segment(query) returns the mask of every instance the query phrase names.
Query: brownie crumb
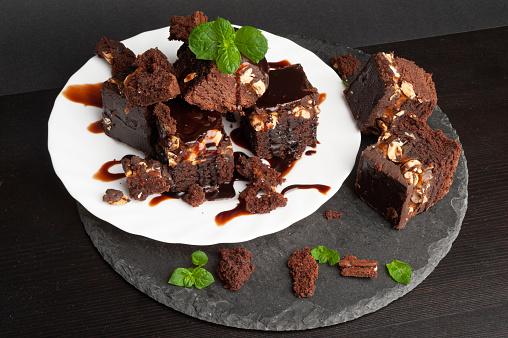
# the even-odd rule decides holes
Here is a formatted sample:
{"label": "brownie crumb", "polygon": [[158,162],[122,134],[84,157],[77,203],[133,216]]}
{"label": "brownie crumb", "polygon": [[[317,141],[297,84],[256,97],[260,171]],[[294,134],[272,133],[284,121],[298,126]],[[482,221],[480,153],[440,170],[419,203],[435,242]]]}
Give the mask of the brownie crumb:
{"label": "brownie crumb", "polygon": [[330,220],[336,218],[341,218],[343,214],[342,213],[335,210],[327,210],[326,212],[325,210],[324,217],[328,220]]}
{"label": "brownie crumb", "polygon": [[193,29],[201,23],[204,22],[208,22],[208,17],[204,15],[204,13],[200,11],[197,11],[187,17],[183,16],[174,16],[170,18],[170,33],[169,40],[175,40],[182,41],[188,44],[188,38]]}
{"label": "brownie crumb", "polygon": [[103,197],[103,201],[108,203],[112,205],[123,205],[131,201],[130,200],[122,191],[121,191],[114,189],[107,189],[105,194]]}
{"label": "brownie crumb", "polygon": [[342,276],[362,277],[371,278],[377,278],[377,261],[372,261],[365,259],[359,259],[355,256],[349,255],[345,255],[339,263],[339,266]]}
{"label": "brownie crumb", "polygon": [[224,288],[227,288],[231,291],[239,290],[249,278],[251,273],[254,271],[254,265],[250,263],[252,259],[252,255],[246,248],[235,248],[231,249],[218,249],[221,256],[217,269],[217,273],[220,279],[225,282]]}
{"label": "brownie crumb", "polygon": [[353,75],[358,67],[360,66],[361,62],[355,57],[350,54],[346,55],[338,56],[333,56],[331,63],[333,68],[339,75],[345,81],[347,77]]}
{"label": "brownie crumb", "polygon": [[291,270],[290,273],[294,281],[293,286],[296,296],[301,297],[309,297],[313,296],[315,288],[314,282],[318,277],[318,265],[309,248],[307,246],[302,250],[297,250],[293,252],[288,262],[288,266]]}
{"label": "brownie crumb", "polygon": [[189,187],[189,188],[187,192],[182,198],[182,200],[194,207],[198,207],[206,201],[205,193],[202,187],[198,184],[194,184]]}

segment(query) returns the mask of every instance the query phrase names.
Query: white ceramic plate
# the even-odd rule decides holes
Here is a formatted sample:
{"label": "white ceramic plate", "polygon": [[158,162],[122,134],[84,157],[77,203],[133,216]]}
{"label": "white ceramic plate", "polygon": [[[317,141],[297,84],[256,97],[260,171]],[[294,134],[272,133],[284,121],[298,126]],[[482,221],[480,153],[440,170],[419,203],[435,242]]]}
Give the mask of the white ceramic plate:
{"label": "white ceramic plate", "polygon": [[[288,59],[292,64],[301,63],[311,83],[322,93],[326,93],[326,99],[320,107],[317,154],[303,157],[286,177],[286,182],[279,189],[295,184],[322,184],[332,187],[326,195],[314,189],[293,191],[287,194],[288,202],[287,206],[263,215],[250,215],[238,217],[219,227],[215,222],[215,216],[220,212],[232,209],[237,205],[239,199],[206,202],[196,209],[180,200],[167,200],[154,207],[148,205],[149,200],[142,202],[133,200],[124,206],[113,206],[101,201],[106,189],[113,188],[128,192],[124,179],[111,182],[102,182],[91,178],[105,162],[115,159],[119,160],[126,154],[141,154],[128,146],[108,137],[104,134],[94,134],[86,130],[87,126],[101,118],[101,109],[69,101],[60,93],[56,100],[48,124],[48,146],[55,171],[71,195],[93,214],[127,232],[164,242],[200,245],[241,242],[279,231],[312,213],[336,193],[352,169],[360,143],[360,134],[352,118],[342,94],[343,84],[334,71],[314,54],[287,39],[263,31],[268,40],[270,48],[266,56],[269,63]],[[180,42],[168,41],[169,27],[140,34],[122,42],[137,54],[156,46],[166,54],[171,63],[175,61]],[[110,66],[102,59],[94,56],[70,78],[66,85],[99,83],[110,78]],[[236,191],[241,191],[243,182],[235,182]],[[111,172],[121,172],[121,166],[111,168]],[[247,152],[235,145],[235,150]]]}

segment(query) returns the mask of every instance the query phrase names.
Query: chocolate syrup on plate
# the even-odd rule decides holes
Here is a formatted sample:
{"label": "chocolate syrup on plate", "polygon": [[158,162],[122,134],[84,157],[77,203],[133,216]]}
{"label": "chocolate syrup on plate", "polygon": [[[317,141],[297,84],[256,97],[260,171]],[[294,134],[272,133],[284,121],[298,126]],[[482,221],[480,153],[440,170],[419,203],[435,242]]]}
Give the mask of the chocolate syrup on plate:
{"label": "chocolate syrup on plate", "polygon": [[66,87],[62,94],[64,97],[73,102],[85,104],[83,105],[87,106],[93,106],[97,107],[102,108],[102,98],[100,89],[102,82],[100,83],[92,84],[70,85]]}
{"label": "chocolate syrup on plate", "polygon": [[320,93],[319,96],[319,101],[318,105],[321,105],[326,99],[326,95],[327,97],[326,93]]}
{"label": "chocolate syrup on plate", "polygon": [[311,156],[316,154],[318,152],[315,150],[307,150],[305,153],[306,156]]}
{"label": "chocolate syrup on plate", "polygon": [[248,142],[241,129],[242,128],[236,128],[231,131],[230,136],[231,140],[238,146],[248,150],[251,150]]}
{"label": "chocolate syrup on plate", "polygon": [[296,185],[291,185],[283,189],[281,192],[282,195],[286,195],[285,194],[298,189],[316,189],[321,193],[325,195],[331,188],[330,186],[318,184],[294,184]]}
{"label": "chocolate syrup on plate", "polygon": [[87,128],[88,131],[92,133],[97,134],[104,133],[104,130],[102,124],[102,120],[103,119],[99,120],[90,124]]}
{"label": "chocolate syrup on plate", "polygon": [[104,163],[101,167],[93,176],[94,179],[104,182],[109,182],[117,180],[125,177],[125,173],[113,173],[109,172],[109,169],[114,166],[121,163],[121,161],[114,160]]}

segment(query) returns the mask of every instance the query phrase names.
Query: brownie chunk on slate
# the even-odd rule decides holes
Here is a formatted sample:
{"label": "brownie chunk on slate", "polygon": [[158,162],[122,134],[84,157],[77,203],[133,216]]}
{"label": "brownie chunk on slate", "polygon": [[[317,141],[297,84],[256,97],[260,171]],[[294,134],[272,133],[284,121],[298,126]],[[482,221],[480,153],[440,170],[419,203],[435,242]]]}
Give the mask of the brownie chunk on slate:
{"label": "brownie chunk on slate", "polygon": [[440,130],[435,131],[411,114],[407,114],[397,120],[393,128],[386,132],[381,134],[377,143],[366,148],[361,155],[357,171],[355,189],[360,198],[392,223],[395,229],[403,229],[410,218],[428,209],[443,197],[448,191],[453,181],[453,174],[456,168],[461,151],[461,145],[453,140],[448,139]]}
{"label": "brownie chunk on slate", "polygon": [[241,120],[242,129],[255,155],[268,159],[274,157],[287,158],[299,158],[307,146],[316,146],[316,137],[319,109],[318,105],[319,95],[316,88],[311,85],[301,65],[296,64],[280,69],[274,69],[269,72],[269,85],[267,91],[256,103],[252,108],[245,110],[245,114]]}
{"label": "brownie chunk on slate", "polygon": [[131,201],[125,196],[123,192],[115,189],[107,189],[105,194],[103,197],[103,201],[109,203],[107,204],[116,205],[122,205],[127,203]]}
{"label": "brownie chunk on slate", "polygon": [[197,207],[205,202],[206,200],[205,192],[201,186],[197,184],[192,184],[189,188],[187,192],[182,198],[183,201],[189,204],[194,207]]}
{"label": "brownie chunk on slate", "polygon": [[331,220],[335,218],[339,218],[342,217],[342,213],[335,210],[327,210],[326,212],[325,210],[324,216],[327,220]]}
{"label": "brownie chunk on slate", "polygon": [[180,86],[183,99],[189,103],[197,106],[204,110],[214,110],[221,113],[225,113],[229,111],[237,111],[243,108],[252,106],[259,97],[263,95],[268,85],[268,64],[266,59],[262,59],[259,63],[255,63],[242,55],[241,63],[238,70],[233,74],[224,74],[218,68],[215,61],[203,60],[197,59],[192,51],[184,44],[178,51],[178,58],[174,64],[175,72]]}
{"label": "brownie chunk on slate", "polygon": [[294,281],[293,286],[296,296],[301,297],[309,297],[313,296],[315,288],[314,282],[318,277],[318,264],[312,255],[309,248],[306,247],[302,250],[297,250],[293,252],[288,262],[288,266],[290,269],[290,273]]}
{"label": "brownie chunk on slate", "polygon": [[355,256],[349,255],[345,255],[339,263],[339,266],[342,276],[362,277],[371,278],[377,278],[377,261],[372,261],[365,259],[359,259]]}
{"label": "brownie chunk on slate", "polygon": [[[256,156],[248,158],[244,156],[240,156],[237,161],[236,166],[236,171],[247,179],[252,182],[239,194],[239,198],[245,200],[247,210],[251,213],[268,213],[277,208],[287,206],[287,200],[284,196],[276,191],[275,187],[283,183],[285,179],[281,177],[281,174],[262,162],[260,158]],[[261,190],[264,194],[257,195]]]}
{"label": "brownie chunk on slate", "polygon": [[203,14],[203,12],[197,11],[192,14],[186,17],[182,16],[175,16],[171,17],[170,22],[170,33],[169,40],[175,40],[182,41],[188,45],[188,38],[193,29],[201,23],[204,22],[208,22],[208,17]]}
{"label": "brownie chunk on slate", "polygon": [[110,64],[112,68],[111,72],[113,77],[123,81],[126,75],[132,72],[135,68],[134,64],[136,57],[134,53],[122,43],[102,37],[100,41],[97,44],[94,53],[98,56],[105,59]]}
{"label": "brownie chunk on slate", "polygon": [[123,92],[131,105],[146,106],[169,100],[180,94],[180,88],[173,72],[173,68],[164,54],[156,48],[151,48],[144,53],[138,56],[135,63],[136,69],[126,77],[123,83]]}
{"label": "brownie chunk on slate", "polygon": [[339,56],[334,56],[331,61],[331,63],[333,68],[344,81],[346,78],[354,74],[361,63],[358,59],[350,54]]}
{"label": "brownie chunk on slate", "polygon": [[236,248],[232,249],[218,249],[221,256],[217,270],[218,277],[225,282],[224,288],[228,288],[232,291],[239,290],[249,278],[254,269],[254,265],[250,263],[253,258],[251,253],[246,248]]}
{"label": "brownie chunk on slate", "polygon": [[129,189],[130,197],[136,200],[144,201],[149,195],[166,192],[172,187],[172,180],[169,172],[166,166],[163,166],[160,162],[155,160],[143,159],[138,156],[132,155],[128,155],[121,160],[122,166],[127,178],[127,186]]}
{"label": "brownie chunk on slate", "polygon": [[356,77],[344,91],[347,102],[361,132],[367,134],[379,134],[389,129],[391,124],[398,118],[408,112],[413,113],[418,119],[425,121],[431,114],[437,102],[437,98],[435,86],[431,76],[413,62],[402,58],[396,57],[391,54],[380,52],[371,57]]}

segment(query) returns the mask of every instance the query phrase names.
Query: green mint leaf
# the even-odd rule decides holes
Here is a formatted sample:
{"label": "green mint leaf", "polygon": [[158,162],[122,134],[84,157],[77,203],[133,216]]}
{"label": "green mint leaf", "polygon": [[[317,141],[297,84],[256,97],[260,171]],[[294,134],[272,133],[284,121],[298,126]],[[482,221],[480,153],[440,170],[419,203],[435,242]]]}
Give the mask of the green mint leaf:
{"label": "green mint leaf", "polygon": [[224,46],[220,46],[217,52],[217,56],[216,61],[218,68],[221,72],[227,74],[231,74],[235,73],[238,68],[239,68],[241,59],[241,55],[237,47],[233,44],[231,45],[227,44]]}
{"label": "green mint leaf", "polygon": [[189,49],[195,54],[198,59],[210,60],[214,60],[217,56],[217,50],[219,46],[219,41],[213,30],[214,22],[203,22],[194,28],[189,36]]}
{"label": "green mint leaf", "polygon": [[249,26],[244,26],[237,31],[236,32],[236,36],[234,42],[237,47],[241,53],[251,60],[256,63],[263,59],[268,50],[268,41],[259,30],[253,27]]}
{"label": "green mint leaf", "polygon": [[195,252],[191,255],[191,256],[193,264],[198,266],[198,267],[206,265],[206,264],[208,261],[207,255],[203,252],[199,250]]}
{"label": "green mint leaf", "polygon": [[194,284],[196,288],[197,289],[201,289],[210,285],[210,284],[214,282],[214,279],[211,273],[204,269],[204,268],[199,267],[194,270],[193,274],[194,278]]}
{"label": "green mint leaf", "polygon": [[409,284],[412,276],[412,270],[410,265],[406,263],[397,260],[393,260],[390,264],[386,264],[386,266],[391,277],[396,281],[400,283]]}
{"label": "green mint leaf", "polygon": [[342,84],[343,83],[345,87],[348,87],[349,85],[346,81],[342,80]]}
{"label": "green mint leaf", "polygon": [[218,17],[217,17],[212,26],[213,31],[218,40],[219,44],[223,44],[225,41],[229,41],[233,43],[234,43],[235,35],[235,31],[231,24],[228,20]]}
{"label": "green mint leaf", "polygon": [[190,275],[185,276],[183,280],[183,283],[186,288],[189,287],[193,286],[195,283],[195,278],[193,274],[188,274]]}
{"label": "green mint leaf", "polygon": [[339,253],[331,249],[328,249],[324,246],[319,246],[317,247],[312,249],[311,252],[312,255],[320,264],[329,262],[327,263],[331,266],[332,266],[336,264],[340,261],[340,257]]}
{"label": "green mint leaf", "polygon": [[189,269],[182,268],[178,268],[176,269],[175,269],[168,283],[171,284],[178,286],[184,286],[185,284],[184,279],[192,273],[187,270]]}

